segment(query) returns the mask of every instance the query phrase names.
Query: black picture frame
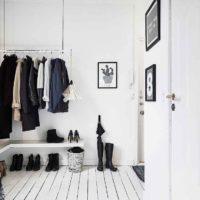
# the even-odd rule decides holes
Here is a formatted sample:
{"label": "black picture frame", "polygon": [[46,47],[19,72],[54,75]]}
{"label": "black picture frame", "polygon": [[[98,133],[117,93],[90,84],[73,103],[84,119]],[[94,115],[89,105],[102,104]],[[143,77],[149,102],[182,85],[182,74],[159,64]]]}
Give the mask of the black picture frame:
{"label": "black picture frame", "polygon": [[161,15],[161,6],[160,0],[154,0],[148,9],[145,14],[145,35],[146,47],[146,51],[150,50],[154,45],[160,41],[161,37],[161,19],[160,21]]}
{"label": "black picture frame", "polygon": [[117,89],[118,87],[118,63],[116,62],[98,62],[97,67],[97,85],[98,89]]}
{"label": "black picture frame", "polygon": [[156,101],[156,65],[154,64],[149,67],[145,69],[145,101]]}

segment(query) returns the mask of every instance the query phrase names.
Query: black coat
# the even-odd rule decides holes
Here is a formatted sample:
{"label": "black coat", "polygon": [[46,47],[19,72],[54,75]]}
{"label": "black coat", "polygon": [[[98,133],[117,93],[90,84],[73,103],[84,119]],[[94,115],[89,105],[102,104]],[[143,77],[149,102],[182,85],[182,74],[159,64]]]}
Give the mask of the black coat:
{"label": "black coat", "polygon": [[5,56],[0,68],[0,139],[7,138],[9,138],[9,135],[12,131],[12,110],[13,90],[13,86],[14,82],[15,74],[17,63],[17,57],[14,55],[10,55],[12,56]]}
{"label": "black coat", "polygon": [[29,60],[30,66],[30,70],[28,84],[28,91],[30,100],[33,106],[37,106],[39,105],[39,101],[37,91],[37,76],[38,72],[37,69],[34,68],[34,64],[32,60],[33,59],[28,56],[27,57],[28,62]]}
{"label": "black coat", "polygon": [[52,69],[50,83],[50,94],[49,111],[53,113],[66,112],[68,112],[68,107],[69,101],[65,102],[63,100],[63,93],[65,89],[69,86],[69,81],[68,72],[64,61],[58,58],[53,60],[52,61]]}
{"label": "black coat", "polygon": [[21,112],[22,124],[22,130],[24,131],[28,131],[33,130],[38,126],[40,125],[39,121],[38,106],[33,106],[30,99],[29,92],[29,79],[32,62],[33,61],[29,58],[23,60],[22,70],[21,75],[21,79],[20,86],[21,84],[20,93],[20,97],[22,108]]}

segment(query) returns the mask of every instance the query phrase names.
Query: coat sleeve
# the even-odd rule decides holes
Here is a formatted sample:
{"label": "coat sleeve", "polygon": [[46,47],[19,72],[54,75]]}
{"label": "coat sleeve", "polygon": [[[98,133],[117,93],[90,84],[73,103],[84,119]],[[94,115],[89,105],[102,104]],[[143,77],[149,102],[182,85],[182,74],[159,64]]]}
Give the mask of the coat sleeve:
{"label": "coat sleeve", "polygon": [[61,92],[64,92],[66,88],[68,88],[70,82],[69,79],[67,68],[65,64],[65,61],[62,60],[62,81],[63,87],[62,85],[63,91]]}
{"label": "coat sleeve", "polygon": [[59,60],[60,59],[56,59],[54,70],[52,76],[52,84],[53,88],[52,86],[53,93],[52,98],[53,96],[53,111],[55,111],[58,104],[59,104],[60,100],[62,97],[63,88],[62,79],[62,66]]}
{"label": "coat sleeve", "polygon": [[23,66],[22,69],[21,78],[21,82],[20,86],[21,84],[20,93],[21,105],[24,113],[30,113],[30,108],[28,90],[28,84],[29,70],[30,72],[28,65],[26,61],[25,61]]}
{"label": "coat sleeve", "polygon": [[4,83],[4,79],[5,75],[4,77],[5,67],[5,60],[4,60],[1,65],[0,68],[0,106],[4,105],[3,104],[3,91]]}

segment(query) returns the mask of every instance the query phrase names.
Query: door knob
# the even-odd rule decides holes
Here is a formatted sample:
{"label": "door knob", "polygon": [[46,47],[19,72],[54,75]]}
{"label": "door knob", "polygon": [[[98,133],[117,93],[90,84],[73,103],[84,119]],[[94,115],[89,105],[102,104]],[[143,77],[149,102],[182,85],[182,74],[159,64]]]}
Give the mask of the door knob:
{"label": "door knob", "polygon": [[140,115],[144,115],[144,111],[140,111]]}
{"label": "door knob", "polygon": [[173,92],[172,94],[169,94],[165,97],[170,100],[175,100],[176,96]]}

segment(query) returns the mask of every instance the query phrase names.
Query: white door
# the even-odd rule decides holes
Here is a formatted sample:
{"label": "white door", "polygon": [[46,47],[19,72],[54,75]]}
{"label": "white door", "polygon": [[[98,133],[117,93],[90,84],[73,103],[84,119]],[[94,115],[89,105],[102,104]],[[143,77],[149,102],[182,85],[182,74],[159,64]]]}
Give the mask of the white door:
{"label": "white door", "polygon": [[200,0],[171,0],[172,5],[172,92],[174,92],[176,96],[174,101],[175,107],[175,111],[172,111],[172,147],[172,165],[171,178],[172,200],[196,200],[200,199]]}
{"label": "white door", "polygon": [[145,80],[144,75],[144,40],[142,37],[139,42],[139,50],[138,48],[139,54],[139,64],[138,62],[139,68],[138,66],[139,70],[139,108],[138,125],[138,134],[139,132],[138,139],[138,161],[139,163],[143,163],[145,161],[144,158],[144,98],[145,94],[144,89],[145,89],[144,84]]}

